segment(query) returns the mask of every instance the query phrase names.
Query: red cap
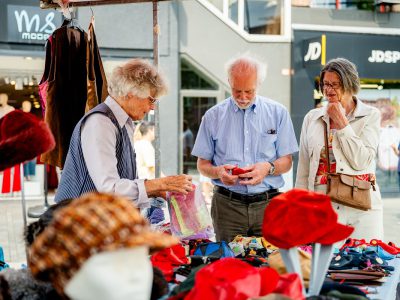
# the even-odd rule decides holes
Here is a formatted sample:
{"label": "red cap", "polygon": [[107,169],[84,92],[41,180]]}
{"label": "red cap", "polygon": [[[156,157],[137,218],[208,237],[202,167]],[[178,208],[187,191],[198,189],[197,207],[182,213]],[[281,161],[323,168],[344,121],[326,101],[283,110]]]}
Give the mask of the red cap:
{"label": "red cap", "polygon": [[247,263],[234,258],[223,258],[203,268],[196,274],[194,287],[185,298],[185,300],[246,300],[250,298],[262,296],[266,295],[274,291],[277,285],[279,279],[279,275],[275,270],[268,267],[256,268]]}
{"label": "red cap", "polygon": [[263,225],[263,234],[264,238],[274,245],[280,248],[287,249],[297,246],[312,243],[319,243],[329,245],[346,238],[353,232],[354,228],[337,223],[337,216],[332,207],[330,198],[326,195],[310,191],[298,189],[294,189],[274,197],[265,210]]}
{"label": "red cap", "polygon": [[0,171],[8,168],[28,160],[30,160],[43,153],[49,151],[55,147],[55,143],[54,138],[49,128],[46,123],[40,120],[32,114],[23,112],[20,110],[14,110],[0,119]]}

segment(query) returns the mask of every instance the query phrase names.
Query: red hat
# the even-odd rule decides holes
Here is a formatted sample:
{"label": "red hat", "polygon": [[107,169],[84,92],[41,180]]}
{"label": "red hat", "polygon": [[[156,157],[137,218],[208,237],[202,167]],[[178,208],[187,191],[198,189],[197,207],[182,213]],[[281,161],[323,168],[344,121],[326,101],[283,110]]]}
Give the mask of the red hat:
{"label": "red hat", "polygon": [[310,191],[298,189],[294,189],[273,198],[270,204],[265,208],[263,227],[263,234],[264,238],[276,246],[284,249],[288,249],[297,246],[310,243],[319,243],[329,245],[346,238],[353,232],[354,228],[337,223],[337,215],[332,208],[330,198],[326,195]]}
{"label": "red hat", "polygon": [[25,161],[30,160],[41,154],[55,148],[55,143],[54,138],[49,128],[45,122],[41,121],[33,115],[19,110],[14,110],[0,119],[0,171]]}
{"label": "red hat", "polygon": [[279,279],[278,273],[274,270],[268,267],[256,268],[247,263],[234,258],[224,258],[203,268],[196,274],[194,287],[185,298],[185,300],[246,300],[252,297],[264,296],[275,290]]}

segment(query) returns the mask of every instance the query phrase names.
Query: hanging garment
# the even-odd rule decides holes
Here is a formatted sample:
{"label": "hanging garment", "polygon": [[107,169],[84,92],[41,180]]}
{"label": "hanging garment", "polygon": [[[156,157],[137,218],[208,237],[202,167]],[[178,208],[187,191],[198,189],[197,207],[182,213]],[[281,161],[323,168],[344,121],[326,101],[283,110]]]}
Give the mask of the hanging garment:
{"label": "hanging garment", "polygon": [[42,109],[42,113],[43,117],[45,116],[46,102],[47,96],[48,80],[49,74],[52,55],[51,51],[52,35],[48,38],[48,39],[45,46],[46,50],[45,67],[44,73],[39,83],[38,87],[38,91],[40,103]]}
{"label": "hanging garment", "polygon": [[75,126],[84,114],[87,98],[87,72],[86,55],[88,43],[87,33],[78,28],[67,25],[61,27],[52,33],[51,50],[52,54],[47,84],[48,82],[46,101],[45,121],[49,126],[55,138],[56,146],[53,150],[42,155],[41,160],[48,164],[62,168],[64,164],[68,150],[71,136]]}
{"label": "hanging garment", "polygon": [[[21,183],[20,168],[20,164],[15,166],[4,170],[3,174],[3,178],[2,187],[1,193],[5,193],[16,192],[21,191]],[[13,180],[11,180],[11,172],[13,168]]]}
{"label": "hanging garment", "polygon": [[85,111],[86,112],[93,108],[98,104],[102,102],[106,99],[108,95],[106,78],[98,47],[94,30],[93,19],[89,25],[88,32],[87,62],[88,78],[88,96]]}

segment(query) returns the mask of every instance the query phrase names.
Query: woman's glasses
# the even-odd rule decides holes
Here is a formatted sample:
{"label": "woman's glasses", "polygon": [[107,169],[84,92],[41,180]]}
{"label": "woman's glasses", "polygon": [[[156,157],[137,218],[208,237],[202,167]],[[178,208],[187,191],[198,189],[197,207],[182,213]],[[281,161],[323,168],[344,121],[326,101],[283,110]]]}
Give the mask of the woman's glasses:
{"label": "woman's glasses", "polygon": [[329,90],[327,89],[332,89],[336,90],[341,88],[342,86],[343,85],[339,82],[323,82],[322,87],[322,89]]}
{"label": "woman's glasses", "polygon": [[149,99],[151,104],[156,104],[158,101],[158,99],[151,96],[149,96],[148,99]]}

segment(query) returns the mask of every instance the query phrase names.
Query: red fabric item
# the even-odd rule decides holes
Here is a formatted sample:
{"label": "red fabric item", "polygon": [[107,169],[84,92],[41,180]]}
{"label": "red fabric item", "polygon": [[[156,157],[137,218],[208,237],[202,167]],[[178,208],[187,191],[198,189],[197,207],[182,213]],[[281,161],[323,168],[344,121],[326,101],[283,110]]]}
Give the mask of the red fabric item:
{"label": "red fabric item", "polygon": [[[16,166],[4,170],[3,174],[2,191],[0,192],[5,193],[16,192],[21,191],[21,182],[20,169],[20,165],[16,165]],[[11,171],[14,167],[13,185],[11,188]]]}
{"label": "red fabric item", "polygon": [[[354,231],[353,227],[348,226],[337,223],[337,215],[332,208],[330,198],[323,194],[305,190],[298,189],[294,189],[274,197],[265,210],[264,214],[263,235],[266,240],[279,248],[288,249],[293,247],[311,243],[319,243],[329,245],[341,240],[345,239]],[[270,226],[272,219],[275,226]]]}
{"label": "red fabric item", "polygon": [[172,281],[174,275],[173,270],[174,268],[184,264],[188,264],[188,259],[185,254],[185,248],[180,245],[176,245],[170,248],[166,248],[152,255],[151,259],[152,265],[160,269],[163,273],[165,277],[168,282]]}
{"label": "red fabric item", "polygon": [[289,297],[291,299],[301,300],[305,299],[305,298],[302,291],[302,285],[301,280],[298,274],[296,273],[290,273],[286,274],[280,275],[278,283],[276,288],[273,292],[275,293],[282,294]]}
{"label": "red fabric item", "polygon": [[20,110],[14,110],[0,119],[0,171],[15,165],[34,158],[38,155],[54,148],[55,144],[54,138],[49,128],[45,122],[41,121],[32,114],[23,112]]}
{"label": "red fabric item", "polygon": [[54,189],[58,187],[58,178],[56,170],[57,169],[53,166],[47,165],[47,178],[48,188],[50,189]]}
{"label": "red fabric item", "polygon": [[370,242],[370,245],[376,246],[380,246],[383,249],[389,253],[393,255],[396,255],[400,253],[399,249],[396,249],[398,248],[392,246],[385,243],[380,240],[376,239],[372,239]]}
{"label": "red fabric item", "polygon": [[279,277],[278,273],[274,270],[270,268],[256,268],[244,262],[234,258],[224,258],[212,263],[198,271],[195,278],[195,284],[193,288],[185,298],[185,300],[246,300],[249,298],[263,296],[268,294],[275,290]]}

